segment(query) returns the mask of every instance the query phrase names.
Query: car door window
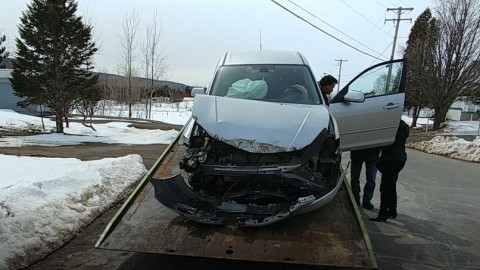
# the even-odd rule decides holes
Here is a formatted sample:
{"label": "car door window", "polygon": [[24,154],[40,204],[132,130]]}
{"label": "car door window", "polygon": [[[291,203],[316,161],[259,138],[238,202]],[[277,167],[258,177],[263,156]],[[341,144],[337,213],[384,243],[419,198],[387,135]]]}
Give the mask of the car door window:
{"label": "car door window", "polygon": [[[394,141],[396,132],[402,113],[405,95],[404,92],[406,76],[406,69],[405,60],[401,59],[381,63],[367,69],[361,73],[342,89],[340,93],[333,98],[329,106],[330,111],[336,120],[339,128],[341,146],[343,151],[363,149],[382,146],[390,144]],[[357,91],[363,93],[366,98],[362,101],[354,102],[346,101],[345,98],[346,92]]]}
{"label": "car door window", "polygon": [[363,74],[357,78],[349,85],[348,90],[352,90],[362,92],[365,96],[365,98],[376,96],[398,93],[400,89],[400,84],[402,75],[403,67],[403,62],[394,62],[389,64],[376,67]]}

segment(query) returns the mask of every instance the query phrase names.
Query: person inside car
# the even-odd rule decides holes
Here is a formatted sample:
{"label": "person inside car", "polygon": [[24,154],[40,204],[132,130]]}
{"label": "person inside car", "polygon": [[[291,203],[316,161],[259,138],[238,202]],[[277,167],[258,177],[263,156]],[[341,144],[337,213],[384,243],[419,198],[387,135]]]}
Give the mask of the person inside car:
{"label": "person inside car", "polygon": [[308,90],[303,86],[298,84],[294,84],[288,88],[283,91],[281,95],[284,100],[293,101],[297,101],[299,102],[303,100],[308,100]]}

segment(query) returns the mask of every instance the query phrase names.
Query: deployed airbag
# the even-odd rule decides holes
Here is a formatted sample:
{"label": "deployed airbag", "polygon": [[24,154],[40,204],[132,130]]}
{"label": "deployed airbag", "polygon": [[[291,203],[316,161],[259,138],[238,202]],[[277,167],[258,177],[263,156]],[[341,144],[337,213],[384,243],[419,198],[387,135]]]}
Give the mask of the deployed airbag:
{"label": "deployed airbag", "polygon": [[228,89],[227,95],[228,97],[244,99],[261,99],[265,97],[267,93],[268,89],[267,83],[263,80],[255,80],[253,81],[249,79],[244,79],[234,82]]}

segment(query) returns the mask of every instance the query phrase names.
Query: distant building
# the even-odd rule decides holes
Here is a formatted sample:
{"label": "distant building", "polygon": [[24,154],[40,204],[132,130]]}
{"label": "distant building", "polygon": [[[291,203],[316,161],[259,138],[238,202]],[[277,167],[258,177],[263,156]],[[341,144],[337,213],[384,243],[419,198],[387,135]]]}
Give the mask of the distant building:
{"label": "distant building", "polygon": [[[478,120],[480,117],[480,105],[475,102],[476,97],[470,96],[463,96],[457,98],[450,108],[446,115],[446,119],[451,120],[469,121]],[[474,65],[477,77],[477,91],[480,91],[480,87],[478,86],[480,83],[480,61],[474,61]]]}
{"label": "distant building", "polygon": [[474,103],[474,98],[465,96],[466,97],[459,97],[452,105],[447,113],[446,118],[448,120],[471,121],[480,119],[480,106]]}
{"label": "distant building", "polygon": [[12,69],[0,69],[0,109],[9,109],[20,113],[32,115],[37,115],[40,113],[35,110],[30,107],[28,108],[23,108],[17,105],[18,102],[23,101],[23,99],[15,95],[14,96],[14,91],[9,80]]}

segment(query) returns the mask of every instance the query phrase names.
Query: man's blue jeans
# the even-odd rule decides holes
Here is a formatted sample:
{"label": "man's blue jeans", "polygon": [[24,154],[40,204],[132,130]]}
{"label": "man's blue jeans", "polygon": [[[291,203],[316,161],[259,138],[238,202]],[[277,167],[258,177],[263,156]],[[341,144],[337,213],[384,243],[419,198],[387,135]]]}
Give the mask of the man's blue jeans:
{"label": "man's blue jeans", "polygon": [[375,166],[375,160],[368,161],[358,160],[351,160],[351,189],[357,204],[360,204],[360,176],[362,169],[363,163],[365,163],[366,171],[366,182],[363,191],[363,198],[362,202],[368,202],[372,199],[375,188],[376,176],[377,170]]}

